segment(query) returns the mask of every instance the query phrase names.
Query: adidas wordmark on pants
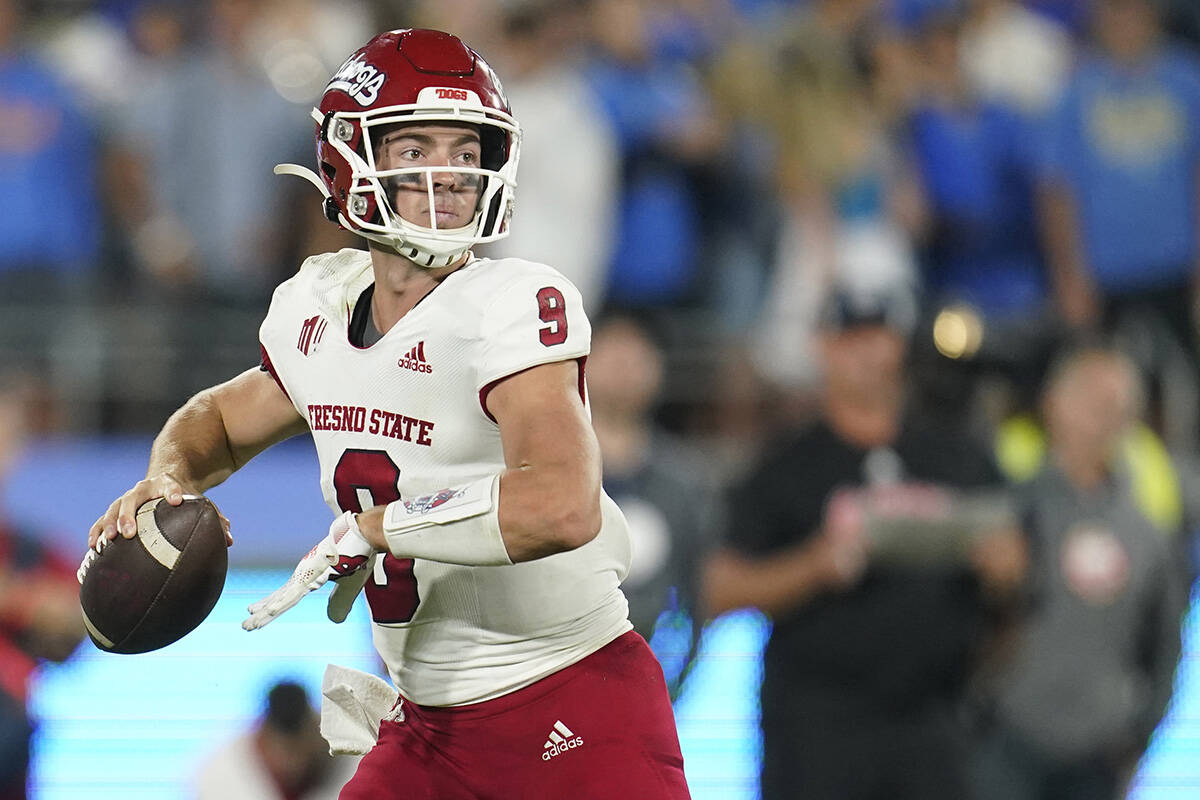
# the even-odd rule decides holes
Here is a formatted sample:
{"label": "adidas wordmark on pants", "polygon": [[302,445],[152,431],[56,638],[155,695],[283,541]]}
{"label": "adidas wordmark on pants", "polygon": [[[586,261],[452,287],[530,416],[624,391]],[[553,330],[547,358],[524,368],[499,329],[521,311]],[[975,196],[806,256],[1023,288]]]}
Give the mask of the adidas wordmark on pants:
{"label": "adidas wordmark on pants", "polygon": [[542,759],[547,762],[552,758],[573,748],[582,746],[584,742],[582,738],[575,735],[560,719],[554,725],[545,744]]}

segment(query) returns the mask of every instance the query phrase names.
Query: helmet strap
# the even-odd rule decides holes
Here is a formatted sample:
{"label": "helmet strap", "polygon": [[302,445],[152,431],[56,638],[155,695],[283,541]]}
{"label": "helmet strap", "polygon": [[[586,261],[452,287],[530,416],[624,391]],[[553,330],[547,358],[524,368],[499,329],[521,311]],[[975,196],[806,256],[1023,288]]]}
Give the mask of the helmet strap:
{"label": "helmet strap", "polygon": [[423,243],[415,241],[416,237],[387,235],[352,229],[352,232],[397,253],[420,267],[428,269],[437,269],[451,265],[470,249],[470,243],[451,243],[440,241],[427,241]]}

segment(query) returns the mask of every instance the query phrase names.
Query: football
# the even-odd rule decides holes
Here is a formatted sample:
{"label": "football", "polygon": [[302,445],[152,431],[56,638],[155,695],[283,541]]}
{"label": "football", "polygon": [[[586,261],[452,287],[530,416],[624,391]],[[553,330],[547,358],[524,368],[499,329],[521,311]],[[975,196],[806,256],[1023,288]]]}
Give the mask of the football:
{"label": "football", "polygon": [[81,576],[80,599],[85,625],[93,642],[103,651],[131,654],[156,650],[174,642],[196,628],[213,609],[223,589],[228,563],[227,546],[219,512],[206,497],[188,495],[179,506],[173,506],[160,497],[145,504],[136,512],[137,536],[132,538],[116,537],[97,553],[91,550]]}

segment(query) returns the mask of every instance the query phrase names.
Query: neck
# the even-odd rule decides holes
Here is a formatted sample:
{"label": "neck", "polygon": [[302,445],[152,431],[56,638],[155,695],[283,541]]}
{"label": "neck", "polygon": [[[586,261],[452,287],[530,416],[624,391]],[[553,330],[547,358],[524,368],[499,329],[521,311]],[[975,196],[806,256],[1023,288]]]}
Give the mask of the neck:
{"label": "neck", "polygon": [[471,258],[470,252],[464,253],[462,257],[449,266],[436,269],[423,268],[392,251],[372,247],[370,250],[375,281],[375,289],[372,300],[373,321],[380,333],[385,333],[398,321],[410,311],[447,276],[465,265]]}
{"label": "neck", "polygon": [[877,402],[854,402],[848,399],[827,396],[825,406],[827,420],[833,430],[842,438],[850,443],[866,449],[887,445],[893,442],[899,431],[901,411],[900,403],[882,399]]}

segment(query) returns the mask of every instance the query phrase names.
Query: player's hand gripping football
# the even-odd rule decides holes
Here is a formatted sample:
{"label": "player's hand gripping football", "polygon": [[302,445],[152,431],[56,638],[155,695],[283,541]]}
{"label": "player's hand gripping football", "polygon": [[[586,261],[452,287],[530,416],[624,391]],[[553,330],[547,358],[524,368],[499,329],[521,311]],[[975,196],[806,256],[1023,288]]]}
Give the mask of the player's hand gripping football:
{"label": "player's hand gripping football", "polygon": [[[176,507],[183,502],[185,496],[202,494],[197,487],[185,486],[168,473],[160,473],[137,482],[134,486],[115,500],[101,517],[91,526],[88,536],[88,548],[97,552],[108,542],[120,535],[128,539],[137,536],[136,513],[146,503],[161,496],[171,505]],[[225,531],[227,547],[233,544],[229,520],[222,514],[220,518]]]}
{"label": "player's hand gripping football", "polygon": [[353,512],[347,512],[334,520],[327,535],[300,562],[287,582],[267,597],[250,605],[247,609],[250,615],[241,625],[247,631],[261,628],[295,605],[307,594],[320,588],[329,580],[341,581],[330,600],[329,615],[336,623],[343,620],[373,566],[377,551],[369,544],[358,528]]}

